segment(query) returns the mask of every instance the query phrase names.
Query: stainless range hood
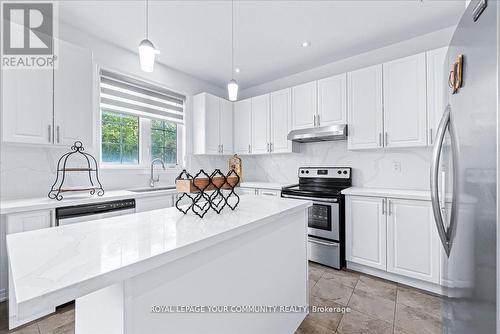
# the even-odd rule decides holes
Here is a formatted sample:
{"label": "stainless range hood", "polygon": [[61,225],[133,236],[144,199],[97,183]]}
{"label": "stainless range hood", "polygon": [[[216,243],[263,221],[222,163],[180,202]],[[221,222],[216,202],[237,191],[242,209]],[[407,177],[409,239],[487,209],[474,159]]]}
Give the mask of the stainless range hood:
{"label": "stainless range hood", "polygon": [[310,142],[333,141],[339,140],[343,140],[347,139],[347,124],[338,124],[340,125],[335,125],[319,127],[296,130],[290,131],[287,137],[287,139],[292,141],[304,143]]}

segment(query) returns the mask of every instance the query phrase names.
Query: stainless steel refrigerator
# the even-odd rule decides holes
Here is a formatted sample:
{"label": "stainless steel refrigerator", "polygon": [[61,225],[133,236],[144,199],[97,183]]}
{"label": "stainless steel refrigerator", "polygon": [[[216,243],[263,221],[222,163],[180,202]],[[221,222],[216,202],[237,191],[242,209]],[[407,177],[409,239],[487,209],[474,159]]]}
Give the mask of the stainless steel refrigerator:
{"label": "stainless steel refrigerator", "polygon": [[[452,38],[444,66],[446,106],[436,135],[431,166],[431,189],[433,209],[437,227],[442,243],[442,283],[445,287],[445,296],[442,313],[444,333],[497,333],[497,319],[497,130],[499,63],[498,40],[498,4],[496,0],[475,0],[468,6]],[[462,69],[458,63],[461,54],[463,62]],[[462,78],[460,87],[460,74]]]}

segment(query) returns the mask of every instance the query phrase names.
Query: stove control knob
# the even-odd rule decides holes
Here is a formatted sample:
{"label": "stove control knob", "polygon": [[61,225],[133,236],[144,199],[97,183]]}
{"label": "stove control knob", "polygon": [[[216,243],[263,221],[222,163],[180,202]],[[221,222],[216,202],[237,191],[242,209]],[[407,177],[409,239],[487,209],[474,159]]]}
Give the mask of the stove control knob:
{"label": "stove control knob", "polygon": [[345,170],[344,169],[343,174],[347,174],[347,171]]}
{"label": "stove control knob", "polygon": [[309,174],[309,170],[306,170],[306,174]]}
{"label": "stove control knob", "polygon": [[339,170],[339,171],[336,172],[339,174],[343,173]]}
{"label": "stove control knob", "polygon": [[301,170],[301,173],[304,174],[304,170]]}

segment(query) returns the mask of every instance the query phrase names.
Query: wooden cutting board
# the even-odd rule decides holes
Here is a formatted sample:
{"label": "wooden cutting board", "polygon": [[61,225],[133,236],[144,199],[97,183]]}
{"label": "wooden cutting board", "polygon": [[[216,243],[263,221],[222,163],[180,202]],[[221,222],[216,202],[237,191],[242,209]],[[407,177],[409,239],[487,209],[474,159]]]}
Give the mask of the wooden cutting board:
{"label": "wooden cutting board", "polygon": [[194,180],[176,180],[176,190],[179,192],[191,193],[195,193],[200,191],[196,187],[205,191],[210,191],[215,190],[220,187],[222,189],[228,189],[239,186],[238,176],[231,176],[227,177],[227,182],[224,182],[224,178],[220,176],[216,176],[212,178],[212,182],[211,184],[208,178],[197,178]]}

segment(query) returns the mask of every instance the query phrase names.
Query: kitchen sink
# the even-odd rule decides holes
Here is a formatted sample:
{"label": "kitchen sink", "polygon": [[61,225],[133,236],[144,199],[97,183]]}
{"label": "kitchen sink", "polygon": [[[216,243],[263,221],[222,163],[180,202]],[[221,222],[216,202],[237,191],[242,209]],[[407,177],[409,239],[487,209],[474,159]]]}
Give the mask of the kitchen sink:
{"label": "kitchen sink", "polygon": [[170,186],[153,188],[152,187],[146,188],[134,189],[130,189],[129,191],[137,193],[152,192],[157,191],[161,191],[177,189],[176,188],[175,184],[174,186]]}

